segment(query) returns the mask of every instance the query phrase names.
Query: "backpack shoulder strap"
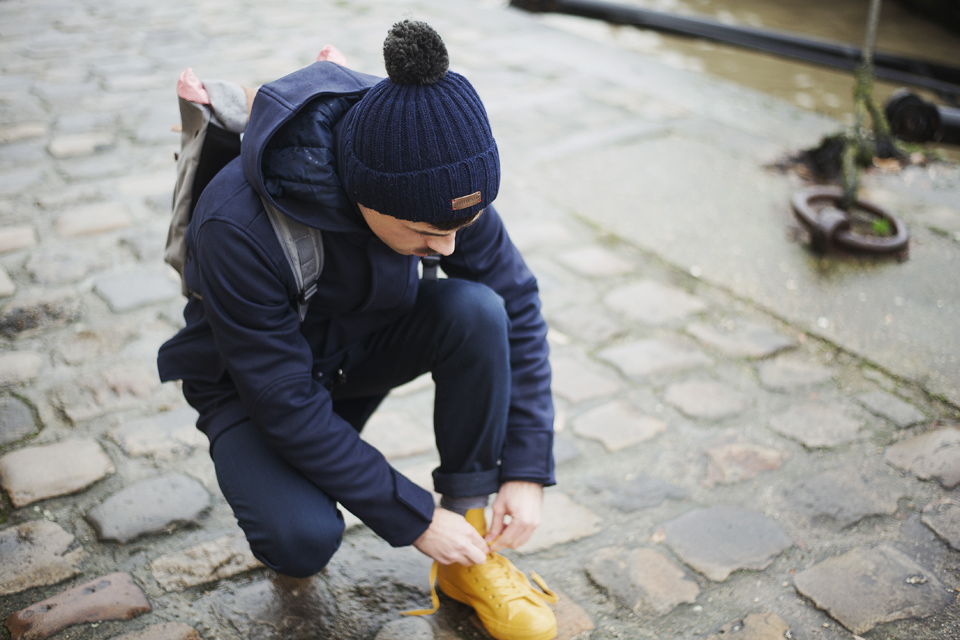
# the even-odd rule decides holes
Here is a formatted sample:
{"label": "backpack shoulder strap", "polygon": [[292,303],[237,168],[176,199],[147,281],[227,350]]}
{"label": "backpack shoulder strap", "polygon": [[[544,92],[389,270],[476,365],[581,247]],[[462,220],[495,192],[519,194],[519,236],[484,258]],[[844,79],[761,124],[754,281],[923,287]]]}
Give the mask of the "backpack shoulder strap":
{"label": "backpack shoulder strap", "polygon": [[293,272],[299,292],[298,303],[298,312],[301,323],[305,319],[310,300],[317,291],[317,284],[324,265],[324,253],[321,231],[302,224],[278,211],[267,199],[261,198],[271,224],[278,238]]}

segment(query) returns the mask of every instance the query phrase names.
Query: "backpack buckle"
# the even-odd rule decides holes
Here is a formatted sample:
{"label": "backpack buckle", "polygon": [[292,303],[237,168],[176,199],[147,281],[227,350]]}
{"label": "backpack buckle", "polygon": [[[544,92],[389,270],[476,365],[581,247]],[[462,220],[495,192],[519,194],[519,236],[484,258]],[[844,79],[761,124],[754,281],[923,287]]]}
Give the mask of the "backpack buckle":
{"label": "backpack buckle", "polygon": [[318,286],[316,281],[315,281],[303,289],[298,298],[299,304],[304,305],[308,304],[311,298],[315,295],[318,290]]}
{"label": "backpack buckle", "polygon": [[421,257],[422,268],[422,280],[428,282],[437,281],[438,277],[438,273],[437,273],[440,261],[440,257],[436,255]]}

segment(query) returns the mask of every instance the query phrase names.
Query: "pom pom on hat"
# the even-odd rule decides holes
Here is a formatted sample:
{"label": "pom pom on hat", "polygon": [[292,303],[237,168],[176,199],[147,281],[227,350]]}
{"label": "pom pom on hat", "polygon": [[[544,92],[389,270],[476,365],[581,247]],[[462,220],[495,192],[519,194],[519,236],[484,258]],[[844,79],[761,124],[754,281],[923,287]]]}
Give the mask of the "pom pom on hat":
{"label": "pom pom on hat", "polygon": [[472,85],[463,76],[449,70],[449,59],[445,45],[437,32],[423,22],[405,21],[393,25],[384,43],[384,58],[389,77],[371,88],[344,117],[338,148],[339,177],[349,198],[382,214],[407,221],[435,223],[456,221],[474,216],[495,199],[499,189],[500,171],[498,151],[483,104]]}
{"label": "pom pom on hat", "polygon": [[434,84],[443,78],[449,67],[449,57],[445,45],[437,32],[424,22],[407,20],[393,26],[384,42],[383,49],[386,70],[391,81],[397,84],[410,85],[423,85]]}

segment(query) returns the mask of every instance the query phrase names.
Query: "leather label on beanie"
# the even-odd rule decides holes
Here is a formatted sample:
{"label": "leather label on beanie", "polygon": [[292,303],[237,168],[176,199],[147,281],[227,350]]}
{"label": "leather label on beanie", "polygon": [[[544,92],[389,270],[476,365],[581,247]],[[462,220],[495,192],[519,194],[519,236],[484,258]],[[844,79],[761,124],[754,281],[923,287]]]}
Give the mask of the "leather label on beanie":
{"label": "leather label on beanie", "polygon": [[471,194],[453,199],[452,202],[452,210],[458,210],[465,209],[480,203],[482,199],[481,195],[481,191],[477,191]]}

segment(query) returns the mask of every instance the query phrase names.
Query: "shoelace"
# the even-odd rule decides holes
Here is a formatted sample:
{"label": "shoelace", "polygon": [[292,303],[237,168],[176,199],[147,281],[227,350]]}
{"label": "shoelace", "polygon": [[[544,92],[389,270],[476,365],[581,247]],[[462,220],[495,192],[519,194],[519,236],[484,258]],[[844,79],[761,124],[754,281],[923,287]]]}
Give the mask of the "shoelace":
{"label": "shoelace", "polygon": [[504,602],[529,596],[531,592],[548,602],[555,603],[558,597],[547,588],[541,577],[533,571],[531,576],[536,584],[542,589],[543,593],[538,593],[532,590],[523,578],[523,574],[511,565],[507,559],[498,554],[490,556],[488,562],[492,562],[498,571],[490,571],[490,566],[486,572],[492,586],[502,594]]}
{"label": "shoelace", "polygon": [[[506,593],[510,593],[511,597],[506,598],[507,601],[528,596],[527,590],[519,586],[519,579],[511,576],[511,566],[506,559],[498,554],[491,554],[488,558],[488,562],[493,561],[500,570],[490,581]],[[423,609],[401,612],[401,615],[416,616],[431,615],[439,609],[439,599],[436,589],[436,583],[439,565],[435,560],[430,570],[431,599],[432,609]],[[540,592],[529,590],[545,601],[554,604],[559,600],[557,594],[550,589],[540,575],[535,572],[531,572],[530,577],[541,588]]]}
{"label": "shoelace", "polygon": [[436,612],[439,608],[439,600],[436,589],[436,581],[439,567],[438,562],[434,561],[431,568],[430,575],[431,595],[432,609],[425,609],[413,610],[401,612],[401,615],[416,616],[430,615]]}

